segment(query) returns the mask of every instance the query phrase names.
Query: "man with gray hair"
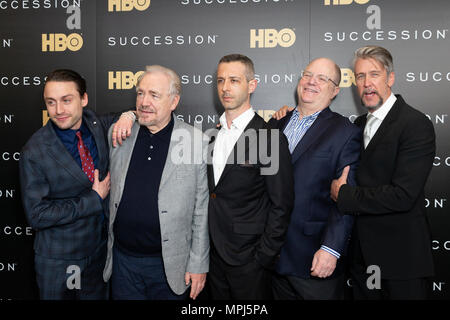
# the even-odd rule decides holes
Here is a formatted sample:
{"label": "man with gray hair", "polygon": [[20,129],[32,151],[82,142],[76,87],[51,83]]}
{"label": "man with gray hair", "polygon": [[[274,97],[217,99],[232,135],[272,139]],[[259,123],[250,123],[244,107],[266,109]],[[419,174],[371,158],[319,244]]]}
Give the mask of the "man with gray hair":
{"label": "man with gray hair", "polygon": [[424,187],[432,167],[435,154],[435,135],[433,125],[424,114],[408,105],[400,95],[394,95],[391,90],[395,80],[391,54],[384,48],[376,46],[368,46],[356,50],[354,58],[354,70],[357,89],[363,105],[367,108],[368,112],[355,120],[355,124],[364,130],[364,149],[356,176],[357,186],[346,185],[347,177],[346,173],[332,183],[331,194],[341,212],[356,216],[352,242],[352,257],[351,269],[354,297],[358,299],[426,299],[429,287],[428,278],[434,274],[431,247],[431,237],[425,208]]}
{"label": "man with gray hair", "polygon": [[[152,300],[177,300],[186,298],[186,290],[191,286],[190,297],[195,299],[203,288],[209,267],[209,244],[207,215],[208,201],[208,190],[205,159],[208,141],[199,130],[177,119],[173,113],[180,99],[181,84],[179,76],[172,70],[161,66],[148,66],[137,82],[136,112],[138,120],[132,128],[130,137],[123,142],[121,148],[110,148],[110,169],[111,177],[110,212],[107,259],[104,274],[105,282],[111,277],[113,299]],[[111,147],[113,127],[110,127],[109,140]]]}

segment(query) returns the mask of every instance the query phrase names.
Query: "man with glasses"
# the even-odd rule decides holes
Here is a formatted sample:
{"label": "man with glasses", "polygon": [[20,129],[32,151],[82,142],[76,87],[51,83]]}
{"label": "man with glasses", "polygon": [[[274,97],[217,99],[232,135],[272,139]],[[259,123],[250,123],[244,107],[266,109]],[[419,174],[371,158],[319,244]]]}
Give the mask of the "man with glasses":
{"label": "man with glasses", "polygon": [[340,69],[332,60],[325,58],[312,60],[303,72],[297,87],[298,106],[280,120],[271,119],[269,124],[282,130],[288,139],[294,171],[295,191],[295,202],[285,243],[282,247],[273,282],[274,299],[342,299],[345,281],[344,276],[343,257],[346,253],[353,222],[353,218],[348,215],[343,215],[338,211],[337,206],[330,198],[330,185],[332,180],[340,176],[345,166],[349,166],[348,183],[354,185],[355,170],[359,159],[361,144],[361,131],[346,118],[330,110],[329,106],[338,93],[341,74]]}

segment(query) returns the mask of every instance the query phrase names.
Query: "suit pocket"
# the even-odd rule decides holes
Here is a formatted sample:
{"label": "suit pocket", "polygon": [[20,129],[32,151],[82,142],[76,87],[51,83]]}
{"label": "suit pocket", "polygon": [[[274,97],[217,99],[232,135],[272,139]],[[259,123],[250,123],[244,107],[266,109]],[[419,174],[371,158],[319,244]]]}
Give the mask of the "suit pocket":
{"label": "suit pocket", "polygon": [[264,224],[252,223],[233,223],[232,228],[233,232],[238,234],[242,234],[253,235],[262,234],[264,230]]}

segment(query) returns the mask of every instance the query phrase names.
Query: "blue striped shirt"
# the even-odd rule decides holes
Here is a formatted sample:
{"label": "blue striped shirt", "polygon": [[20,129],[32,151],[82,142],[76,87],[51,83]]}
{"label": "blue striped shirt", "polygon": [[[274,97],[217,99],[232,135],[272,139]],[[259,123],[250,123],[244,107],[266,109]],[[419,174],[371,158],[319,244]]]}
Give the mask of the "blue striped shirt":
{"label": "blue striped shirt", "polygon": [[[297,107],[293,112],[293,113],[289,122],[284,129],[284,133],[287,138],[289,145],[289,149],[292,154],[300,140],[302,139],[305,134],[315,121],[322,110],[317,111],[311,115],[305,116],[300,120],[300,114]],[[334,250],[326,246],[322,245],[321,249],[331,254],[339,259],[340,254]]]}
{"label": "blue striped shirt", "polygon": [[292,154],[299,141],[300,141],[308,129],[309,129],[316,119],[321,111],[320,110],[311,115],[303,117],[300,121],[300,114],[297,108],[293,112],[293,113],[289,122],[285,128],[284,133],[287,138],[289,145],[289,149]]}

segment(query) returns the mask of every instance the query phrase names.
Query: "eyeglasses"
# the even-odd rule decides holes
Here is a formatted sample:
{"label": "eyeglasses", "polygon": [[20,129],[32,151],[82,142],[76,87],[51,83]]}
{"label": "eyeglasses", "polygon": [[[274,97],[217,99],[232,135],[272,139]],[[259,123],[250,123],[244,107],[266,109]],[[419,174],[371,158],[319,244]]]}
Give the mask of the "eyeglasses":
{"label": "eyeglasses", "polygon": [[302,71],[301,76],[303,79],[308,81],[314,78],[314,79],[318,81],[320,85],[324,85],[328,83],[328,81],[332,82],[335,86],[338,86],[338,84],[337,84],[327,76],[323,74],[315,74],[308,71]]}

